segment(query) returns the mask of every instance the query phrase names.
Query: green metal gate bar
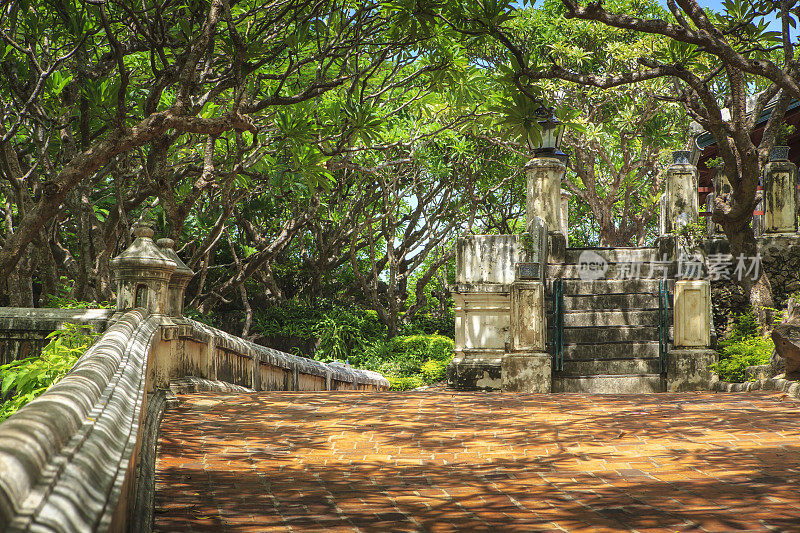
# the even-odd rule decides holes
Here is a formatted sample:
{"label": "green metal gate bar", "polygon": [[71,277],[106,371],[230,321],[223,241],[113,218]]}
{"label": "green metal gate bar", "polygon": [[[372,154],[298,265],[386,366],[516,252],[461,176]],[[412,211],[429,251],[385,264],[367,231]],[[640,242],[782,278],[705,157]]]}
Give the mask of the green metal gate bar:
{"label": "green metal gate bar", "polygon": [[667,368],[669,345],[669,322],[671,293],[669,292],[667,281],[663,280],[659,282],[659,292],[658,296],[659,302],[659,323],[658,327],[659,343],[659,367],[661,373],[666,372]]}
{"label": "green metal gate bar", "polygon": [[553,281],[553,300],[554,304],[553,323],[553,369],[557,371],[562,371],[564,366],[564,297],[563,280],[557,279]]}

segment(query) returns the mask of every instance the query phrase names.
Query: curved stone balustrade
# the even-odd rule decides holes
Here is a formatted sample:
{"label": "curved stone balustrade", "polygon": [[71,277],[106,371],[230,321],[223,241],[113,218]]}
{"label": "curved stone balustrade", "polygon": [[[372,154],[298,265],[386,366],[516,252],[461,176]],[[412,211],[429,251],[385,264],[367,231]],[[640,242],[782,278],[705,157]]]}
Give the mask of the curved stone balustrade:
{"label": "curved stone balustrade", "polygon": [[339,364],[326,364],[263,347],[195,321],[151,315],[144,309],[135,309],[115,316],[109,329],[80,359],[62,380],[0,425],[0,531],[124,531],[130,527],[135,498],[137,473],[145,420],[161,414],[148,409],[148,396],[159,387],[168,388],[170,380],[188,376],[229,382],[255,390],[386,390],[390,384],[382,375]]}
{"label": "curved stone balustrade", "polygon": [[158,327],[140,309],[125,314],[79,359],[69,374],[45,393],[0,425],[0,524],[8,524],[7,531],[49,530],[63,531],[109,530],[122,519],[116,513],[116,504],[123,490],[130,490],[128,471],[133,458],[143,405],[147,359]]}

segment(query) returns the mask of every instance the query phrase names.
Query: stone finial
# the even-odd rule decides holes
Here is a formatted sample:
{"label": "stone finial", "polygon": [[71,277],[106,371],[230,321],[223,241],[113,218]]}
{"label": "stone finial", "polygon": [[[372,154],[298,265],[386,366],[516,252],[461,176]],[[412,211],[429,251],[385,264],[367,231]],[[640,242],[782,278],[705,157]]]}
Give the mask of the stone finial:
{"label": "stone finial", "polygon": [[110,260],[110,265],[115,274],[117,285],[117,311],[125,311],[138,307],[144,308],[155,314],[166,314],[168,307],[168,283],[173,273],[177,268],[177,263],[161,251],[152,240],[153,230],[148,225],[138,224],[133,231],[135,238],[132,244],[118,256]]}
{"label": "stone finial", "polygon": [[138,223],[134,228],[132,232],[133,236],[136,237],[153,238],[154,234],[152,227],[145,223]]}
{"label": "stone finial", "polygon": [[159,247],[164,255],[170,258],[176,264],[176,268],[171,277],[169,283],[168,311],[171,317],[182,317],[186,287],[194,275],[194,273],[180,258],[177,254],[174,249],[175,244],[174,240],[167,238],[161,238],[156,243]]}

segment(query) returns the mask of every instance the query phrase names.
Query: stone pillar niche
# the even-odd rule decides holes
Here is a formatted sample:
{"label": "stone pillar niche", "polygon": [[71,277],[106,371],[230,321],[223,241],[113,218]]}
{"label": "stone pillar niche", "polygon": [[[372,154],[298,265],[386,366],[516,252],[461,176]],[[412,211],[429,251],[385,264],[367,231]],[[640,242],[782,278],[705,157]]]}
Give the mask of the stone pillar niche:
{"label": "stone pillar niche", "polygon": [[127,311],[134,308],[143,308],[153,314],[166,315],[169,311],[169,281],[178,264],[162,252],[152,239],[154,232],[149,226],[139,225],[133,230],[134,242],[124,251],[109,262],[114,273],[117,289],[117,311]]}
{"label": "stone pillar niche", "polygon": [[706,280],[677,280],[675,284],[675,293],[673,311],[673,326],[674,348],[669,351],[667,365],[667,392],[677,392],[695,390],[706,390],[710,388],[712,376],[709,366],[716,361],[716,352],[711,349],[710,282]]}
{"label": "stone pillar niche", "polygon": [[170,278],[168,288],[168,312],[170,316],[177,318],[183,317],[183,313],[186,287],[194,275],[194,273],[180,258],[174,250],[174,240],[167,238],[162,238],[156,242],[162,253],[171,259],[176,263],[177,267]]}
{"label": "stone pillar niche", "polygon": [[682,227],[688,224],[697,222],[699,214],[698,183],[698,175],[696,167],[689,162],[689,152],[677,151],[673,153],[673,162],[667,171],[666,186],[666,194],[665,233],[674,233]]}
{"label": "stone pillar niche", "polygon": [[764,195],[765,225],[764,229],[766,233],[796,233],[798,228],[796,215],[797,209],[797,166],[789,161],[771,161],[765,165],[764,178]]}

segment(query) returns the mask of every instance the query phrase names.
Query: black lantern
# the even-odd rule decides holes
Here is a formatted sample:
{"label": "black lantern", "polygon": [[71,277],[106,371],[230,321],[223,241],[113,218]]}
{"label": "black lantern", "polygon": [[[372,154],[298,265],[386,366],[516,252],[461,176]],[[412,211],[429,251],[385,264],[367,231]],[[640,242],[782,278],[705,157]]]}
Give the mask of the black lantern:
{"label": "black lantern", "polygon": [[532,144],[530,138],[528,140],[530,148],[536,156],[553,157],[559,159],[563,159],[567,157],[560,149],[562,139],[564,131],[564,125],[556,118],[553,107],[542,107],[537,110],[538,122],[540,127],[541,141],[537,146]]}

